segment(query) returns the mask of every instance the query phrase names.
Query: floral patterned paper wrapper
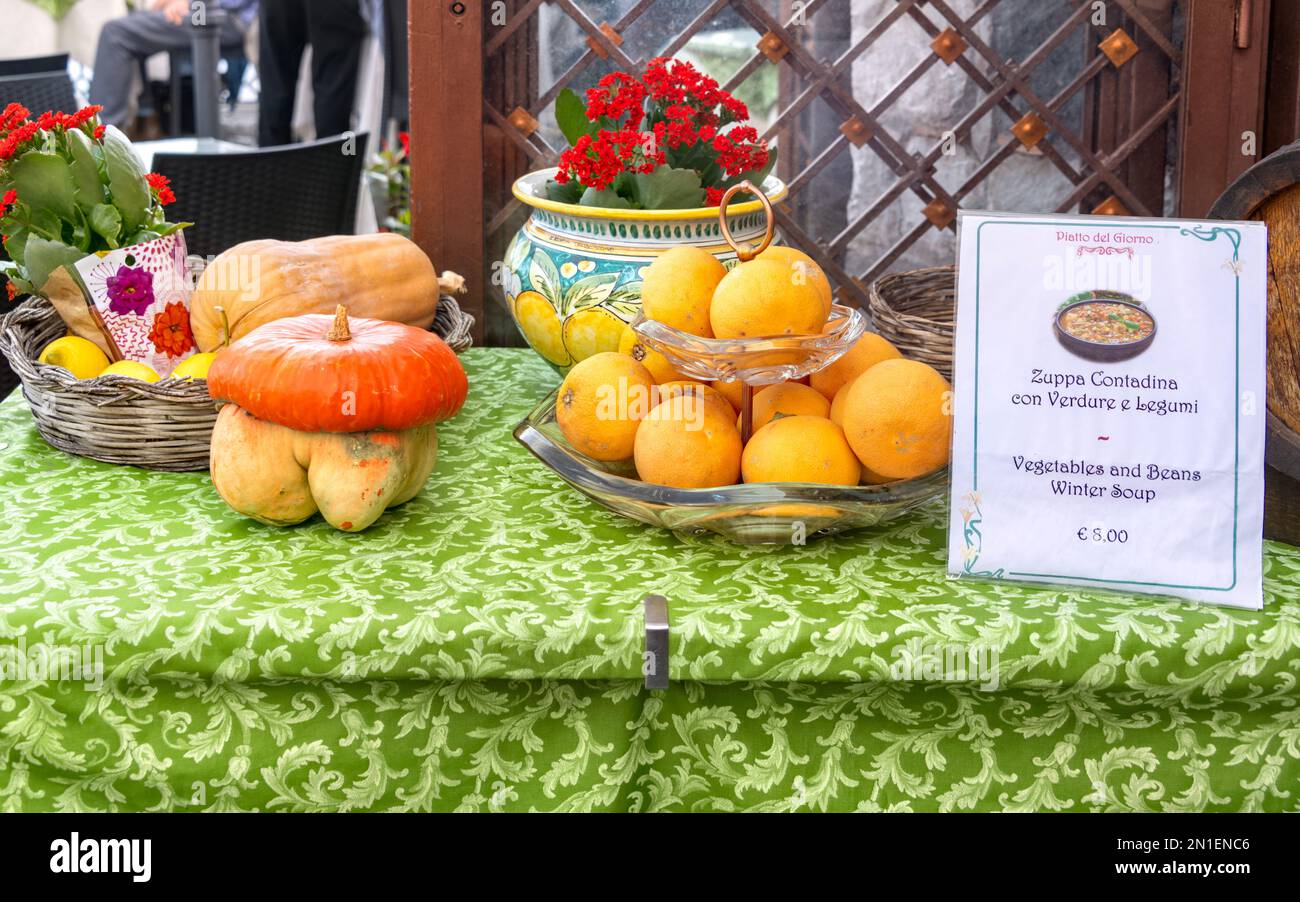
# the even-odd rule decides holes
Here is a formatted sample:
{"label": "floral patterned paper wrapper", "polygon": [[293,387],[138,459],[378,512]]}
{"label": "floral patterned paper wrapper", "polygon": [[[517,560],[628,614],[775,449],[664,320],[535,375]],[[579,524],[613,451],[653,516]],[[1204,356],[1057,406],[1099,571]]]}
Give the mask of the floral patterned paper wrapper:
{"label": "floral patterned paper wrapper", "polygon": [[[186,247],[182,233],[177,232],[162,238],[98,255],[90,255],[77,262],[74,267],[86,294],[91,317],[111,346],[110,358],[144,362],[165,379],[179,363],[194,353],[195,345],[190,326],[189,310],[192,285],[186,264]],[[58,299],[51,297],[62,314],[65,309]]]}

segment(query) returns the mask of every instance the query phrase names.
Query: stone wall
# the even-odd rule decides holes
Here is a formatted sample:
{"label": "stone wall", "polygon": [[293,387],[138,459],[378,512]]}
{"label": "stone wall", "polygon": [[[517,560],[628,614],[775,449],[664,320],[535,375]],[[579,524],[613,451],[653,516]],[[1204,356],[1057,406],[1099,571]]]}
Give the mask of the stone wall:
{"label": "stone wall", "polygon": [[[922,155],[944,140],[949,129],[984,98],[984,93],[960,66],[939,61],[880,117],[881,124],[908,153]],[[983,182],[960,199],[962,208],[1040,212],[1054,209],[1068,191],[1068,181],[1042,153],[1019,148]],[[852,73],[853,96],[869,110],[920,60],[931,54],[931,37],[909,16],[905,16],[856,61]],[[1025,59],[1061,22],[1070,5],[1054,0],[1006,0],[978,24],[976,31],[1003,59]],[[956,193],[985,160],[1011,138],[1009,117],[995,110],[984,117],[938,161],[934,178],[950,193]],[[847,262],[849,272],[864,273],[922,221],[923,202],[909,189],[890,205],[850,244]],[[853,178],[847,206],[850,223],[872,207],[899,179],[871,148],[853,149]],[[1040,97],[1049,98],[1071,79],[1081,65],[1083,32],[1077,41],[1068,39],[1032,74],[1031,85]],[[930,228],[919,241],[887,268],[892,271],[951,263],[955,252],[955,232]],[[853,0],[851,14],[852,41],[859,41],[895,4],[893,0]],[[966,19],[980,3],[975,0],[949,0],[949,7]],[[1079,96],[1062,113],[1077,133],[1081,107]],[[992,81],[993,69],[971,48],[964,54]],[[940,30],[948,25],[932,10],[929,14]]]}

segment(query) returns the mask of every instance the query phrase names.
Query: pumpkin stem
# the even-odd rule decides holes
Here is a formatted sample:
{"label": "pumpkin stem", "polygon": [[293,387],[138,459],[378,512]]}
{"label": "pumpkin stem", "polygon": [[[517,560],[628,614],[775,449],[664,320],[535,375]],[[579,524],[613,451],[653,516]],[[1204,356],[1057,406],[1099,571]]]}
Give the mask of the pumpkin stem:
{"label": "pumpkin stem", "polygon": [[228,316],[223,306],[214,306],[214,310],[220,315],[223,330],[224,338],[218,346],[218,348],[230,346],[231,340],[231,334]]}
{"label": "pumpkin stem", "polygon": [[328,340],[332,341],[343,342],[350,340],[352,336],[349,327],[346,307],[340,304],[336,308],[335,320],[332,327],[327,336]]}
{"label": "pumpkin stem", "polygon": [[444,271],[438,281],[440,292],[446,294],[458,294],[463,295],[467,293],[468,289],[464,277],[452,271]]}

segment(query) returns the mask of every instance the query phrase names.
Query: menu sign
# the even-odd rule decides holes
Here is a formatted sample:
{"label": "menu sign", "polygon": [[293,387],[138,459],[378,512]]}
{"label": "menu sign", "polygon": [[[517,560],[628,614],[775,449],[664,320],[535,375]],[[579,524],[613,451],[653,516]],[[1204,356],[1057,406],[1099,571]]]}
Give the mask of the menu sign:
{"label": "menu sign", "polygon": [[949,568],[955,576],[1062,583],[1176,596],[1248,608],[1262,608],[1262,527],[1266,365],[1266,229],[1262,223],[965,213],[960,215]]}

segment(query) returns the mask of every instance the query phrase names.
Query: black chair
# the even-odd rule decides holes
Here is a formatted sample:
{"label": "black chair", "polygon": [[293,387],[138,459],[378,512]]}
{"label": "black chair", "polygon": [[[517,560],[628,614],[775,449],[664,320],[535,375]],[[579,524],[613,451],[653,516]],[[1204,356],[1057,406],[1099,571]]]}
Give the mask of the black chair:
{"label": "black chair", "polygon": [[49,56],[0,60],[0,77],[61,72],[67,73],[69,54],[57,54]]}
{"label": "black chair", "polygon": [[201,154],[155,154],[152,170],[168,177],[178,200],[167,208],[169,222],[188,221],[196,224],[185,232],[188,252],[205,256],[215,255],[238,243],[254,239],[301,240],[328,235],[353,233],[363,165],[368,150],[366,133],[241,153]]}
{"label": "black chair", "polygon": [[74,112],[78,109],[72,83],[65,70],[41,73],[0,77],[0,109],[12,102],[20,103],[35,115],[48,111]]}

